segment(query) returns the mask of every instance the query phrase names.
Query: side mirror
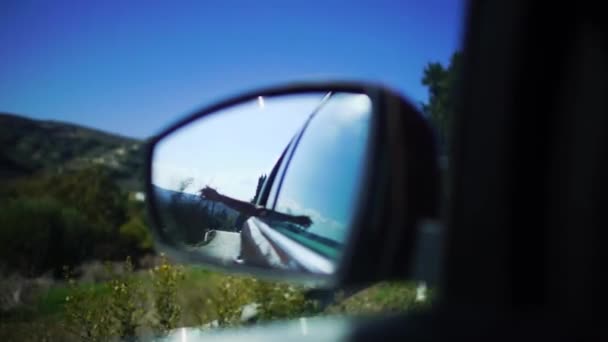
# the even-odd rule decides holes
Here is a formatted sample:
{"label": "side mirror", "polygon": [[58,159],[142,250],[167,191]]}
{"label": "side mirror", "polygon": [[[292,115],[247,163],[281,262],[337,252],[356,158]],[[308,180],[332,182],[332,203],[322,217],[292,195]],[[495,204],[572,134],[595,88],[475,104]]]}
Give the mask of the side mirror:
{"label": "side mirror", "polygon": [[255,91],[220,103],[181,120],[152,139],[148,146],[147,197],[153,224],[151,228],[157,248],[182,262],[199,264],[231,272],[255,274],[267,278],[284,278],[326,286],[407,276],[410,269],[417,221],[436,215],[438,173],[434,142],[431,131],[418,111],[404,99],[382,87],[366,84],[312,84]]}

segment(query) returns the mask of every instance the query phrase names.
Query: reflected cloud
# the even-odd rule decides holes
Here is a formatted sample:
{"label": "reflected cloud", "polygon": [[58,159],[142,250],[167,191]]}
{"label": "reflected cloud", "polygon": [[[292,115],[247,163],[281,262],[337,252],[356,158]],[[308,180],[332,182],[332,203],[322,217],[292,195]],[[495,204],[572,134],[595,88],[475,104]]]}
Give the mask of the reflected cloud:
{"label": "reflected cloud", "polygon": [[335,113],[337,120],[343,123],[347,124],[351,122],[365,120],[368,118],[372,108],[372,103],[370,98],[364,94],[356,94],[354,95],[349,95],[337,98],[338,102],[333,105],[337,108],[331,108],[336,111]]}
{"label": "reflected cloud", "polygon": [[366,94],[338,94],[331,98],[319,113],[325,113],[331,116],[331,123],[325,127],[323,131],[326,139],[332,141],[338,138],[339,134],[353,134],[359,137],[364,136],[369,127],[368,122],[372,109],[372,101]]}

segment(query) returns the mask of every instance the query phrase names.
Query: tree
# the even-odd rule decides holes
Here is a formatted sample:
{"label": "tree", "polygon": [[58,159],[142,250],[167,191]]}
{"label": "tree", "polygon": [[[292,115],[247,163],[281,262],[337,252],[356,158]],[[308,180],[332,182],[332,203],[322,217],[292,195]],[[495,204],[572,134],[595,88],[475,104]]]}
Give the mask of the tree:
{"label": "tree", "polygon": [[49,197],[57,200],[67,207],[75,208],[90,222],[96,224],[99,228],[111,233],[118,231],[118,227],[126,221],[127,194],[122,191],[111,177],[109,170],[101,166],[91,166],[86,168],[58,174],[43,175],[35,178],[18,181],[14,185],[14,197],[27,197],[32,198]]}
{"label": "tree", "polygon": [[449,147],[449,143],[451,139],[450,133],[453,119],[457,103],[456,93],[462,66],[462,52],[455,52],[452,56],[448,66],[446,67],[437,62],[432,62],[428,63],[423,72],[422,84],[428,87],[429,95],[429,102],[423,104],[422,109],[430,118],[437,132],[439,141],[439,146],[444,154]]}

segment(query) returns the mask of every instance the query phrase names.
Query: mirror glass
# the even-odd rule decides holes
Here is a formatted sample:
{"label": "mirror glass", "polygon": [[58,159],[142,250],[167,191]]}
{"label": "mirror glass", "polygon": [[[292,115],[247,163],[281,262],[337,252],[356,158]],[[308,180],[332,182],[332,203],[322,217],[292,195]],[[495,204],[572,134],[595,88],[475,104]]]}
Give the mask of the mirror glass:
{"label": "mirror glass", "polygon": [[360,194],[366,163],[372,104],[367,94],[319,92],[258,97],[203,116],[173,131],[155,144],[152,161],[152,197],[159,221],[160,236],[168,243],[178,248],[206,256],[210,262],[223,265],[238,265],[324,274],[331,274],[336,270],[351,232],[352,221]]}

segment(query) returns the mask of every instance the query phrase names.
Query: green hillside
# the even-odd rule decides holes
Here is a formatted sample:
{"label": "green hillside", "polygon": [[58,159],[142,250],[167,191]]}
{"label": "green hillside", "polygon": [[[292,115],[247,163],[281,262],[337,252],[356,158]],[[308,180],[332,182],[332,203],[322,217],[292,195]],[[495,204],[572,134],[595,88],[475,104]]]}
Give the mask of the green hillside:
{"label": "green hillside", "polygon": [[132,190],[141,189],[143,178],[143,166],[144,162],[142,145],[143,141],[72,124],[52,121],[35,120],[16,115],[0,113],[0,179],[8,180],[40,173],[51,174],[61,173],[72,170],[78,170],[91,165],[103,165],[110,170],[113,179],[126,190]]}

